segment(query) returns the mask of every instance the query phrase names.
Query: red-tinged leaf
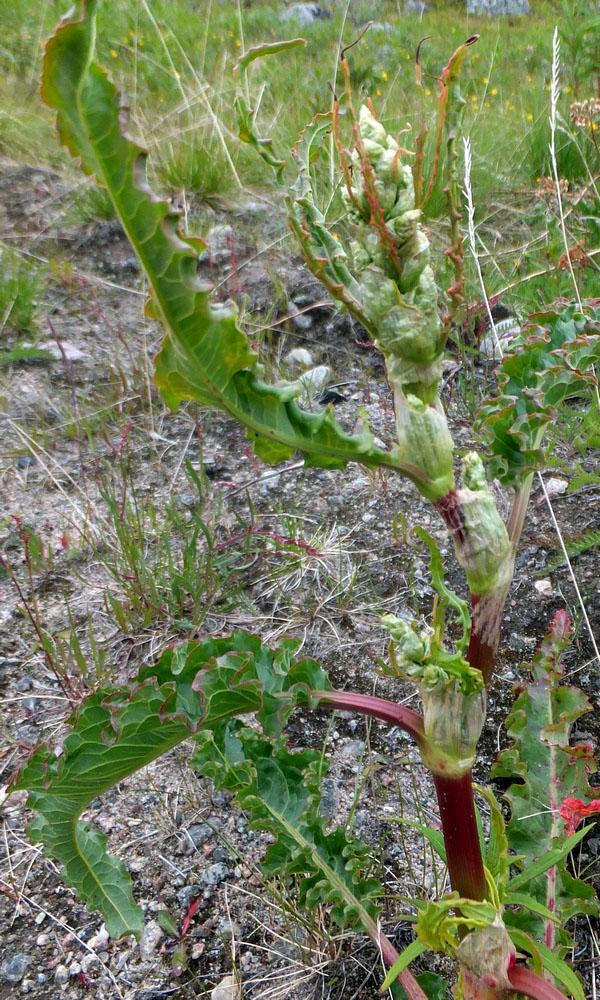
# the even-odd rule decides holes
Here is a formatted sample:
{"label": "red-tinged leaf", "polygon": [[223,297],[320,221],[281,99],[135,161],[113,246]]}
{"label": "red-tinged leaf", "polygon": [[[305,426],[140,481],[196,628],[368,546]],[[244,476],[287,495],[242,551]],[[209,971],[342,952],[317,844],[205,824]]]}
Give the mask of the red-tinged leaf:
{"label": "red-tinged leaf", "polygon": [[[600,790],[589,787],[588,774],[596,769],[593,753],[588,743],[570,744],[571,727],[580,716],[591,710],[590,702],[578,688],[561,684],[563,669],[560,658],[570,633],[570,621],[565,611],[559,611],[530,668],[534,679],[519,693],[506,725],[514,744],[501,754],[493,767],[492,776],[519,779],[519,783],[511,785],[506,794],[512,814],[506,830],[511,850],[521,856],[515,866],[522,872],[515,877],[515,890],[535,870],[535,875],[527,880],[527,891],[544,907],[559,918],[561,927],[557,929],[554,922],[524,908],[518,911],[507,910],[505,917],[508,928],[527,932],[542,945],[556,951],[559,956],[565,953],[571,937],[564,927],[568,919],[578,913],[598,913],[598,904],[593,889],[589,884],[574,878],[569,871],[567,839],[586,812],[576,817],[576,807],[566,815],[569,802],[587,803],[590,813]],[[554,863],[543,865],[545,855]]]}

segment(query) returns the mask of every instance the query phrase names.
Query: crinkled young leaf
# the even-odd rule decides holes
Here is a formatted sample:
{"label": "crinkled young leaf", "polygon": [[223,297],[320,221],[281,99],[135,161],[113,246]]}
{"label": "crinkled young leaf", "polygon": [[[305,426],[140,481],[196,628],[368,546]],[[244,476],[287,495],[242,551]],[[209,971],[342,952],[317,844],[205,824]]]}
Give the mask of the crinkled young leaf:
{"label": "crinkled young leaf", "polygon": [[101,910],[110,934],[115,937],[142,931],[142,913],[133,901],[130,880],[123,863],[106,854],[106,839],[78,818],[94,798],[205,727],[218,725],[225,718],[255,712],[269,734],[278,735],[293,706],[310,698],[309,689],[328,687],[326,675],[312,660],[293,662],[294,643],[283,643],[275,652],[262,645],[258,638],[239,632],[228,638],[187,644],[167,651],[155,665],[143,667],[130,686],[105,688],[85,699],[70,721],[71,728],[59,757],[46,746],[38,747],[20,772],[15,787],[29,790],[28,806],[37,814],[27,833],[64,866],[64,878],[91,907]]}
{"label": "crinkled young leaf", "polygon": [[594,365],[600,358],[600,310],[589,305],[582,314],[573,303],[560,313],[553,311],[532,315],[530,322],[514,340],[502,361],[498,378],[500,390],[498,396],[484,405],[479,414],[479,424],[488,439],[494,456],[489,468],[490,474],[508,485],[517,485],[520,479],[543,463],[543,455],[540,445],[541,432],[555,419],[555,406],[589,385],[597,385]]}
{"label": "crinkled young leaf", "polygon": [[97,0],[82,0],[82,19],[63,22],[47,44],[41,94],[48,105],[57,111],[57,127],[62,141],[107,190],[117,214],[150,283],[154,308],[168,333],[156,362],[156,381],[168,404],[173,407],[189,397],[206,406],[222,409],[245,426],[259,456],[273,464],[301,451],[307,463],[329,468],[342,467],[352,460],[375,466],[390,466],[422,480],[423,475],[395,455],[375,446],[368,430],[356,435],[347,434],[336,421],[331,406],[316,414],[303,411],[295,400],[302,388],[297,384],[281,388],[264,384],[258,377],[258,359],[239,326],[234,302],[214,306],[210,301],[210,289],[200,282],[196,274],[198,241],[178,231],[179,216],[168,202],[160,201],[149,189],[146,177],[146,152],[126,134],[125,113],[119,108],[117,92],[104,70],[93,62]]}
{"label": "crinkled young leaf", "polygon": [[494,777],[517,778],[520,783],[511,785],[506,794],[512,814],[506,829],[510,847],[518,856],[514,863],[520,871],[507,885],[507,895],[526,885],[526,893],[559,918],[560,925],[528,909],[505,912],[505,920],[509,930],[517,928],[530,934],[539,941],[563,954],[570,942],[570,935],[564,928],[567,921],[577,913],[597,914],[599,906],[592,886],[573,877],[568,870],[567,857],[584,831],[569,837],[567,825],[560,814],[560,805],[568,796],[590,801],[598,791],[589,786],[588,775],[596,766],[591,746],[584,743],[570,744],[570,733],[575,720],[592,709],[589,701],[579,689],[561,684],[563,669],[560,663],[560,655],[570,631],[570,623],[565,612],[557,612],[552,628],[532,666],[534,680],[521,691],[506,722],[513,745],[500,755],[492,771]]}

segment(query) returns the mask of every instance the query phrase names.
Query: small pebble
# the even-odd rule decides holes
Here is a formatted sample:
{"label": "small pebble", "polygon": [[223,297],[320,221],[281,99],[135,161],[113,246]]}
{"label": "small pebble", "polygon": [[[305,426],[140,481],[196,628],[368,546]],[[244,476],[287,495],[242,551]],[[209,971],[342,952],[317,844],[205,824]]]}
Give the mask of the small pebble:
{"label": "small pebble", "polygon": [[15,984],[20,982],[29,970],[32,964],[32,958],[25,954],[19,953],[6,958],[0,965],[0,978],[6,982]]}
{"label": "small pebble", "polygon": [[164,935],[164,933],[157,921],[151,920],[145,926],[140,939],[139,944],[140,957],[146,962],[153,954]]}
{"label": "small pebble", "polygon": [[187,830],[187,834],[195,847],[199,847],[211,839],[214,835],[213,830],[205,823],[192,824]]}
{"label": "small pebble", "polygon": [[[15,683],[15,688],[19,693],[23,693],[29,691],[33,688],[33,680],[29,675],[25,675],[17,679]],[[42,915],[42,919],[44,918],[45,914],[38,914],[36,918]]]}
{"label": "small pebble", "polygon": [[325,388],[332,375],[331,369],[325,365],[320,365],[303,372],[297,380],[301,383],[305,390],[312,394],[316,393]]}
{"label": "small pebble", "polygon": [[221,861],[210,866],[201,874],[201,882],[208,887],[214,887],[226,879],[230,873],[228,867]]}
{"label": "small pebble", "polygon": [[313,360],[309,351],[303,348],[294,348],[288,352],[284,359],[286,364],[291,368],[295,369],[304,370],[311,368],[313,365]]}
{"label": "small pebble", "polygon": [[232,975],[224,976],[222,981],[210,992],[211,1000],[240,1000],[240,991],[238,982],[236,976]]}
{"label": "small pebble", "polygon": [[54,979],[57,985],[62,985],[68,982],[69,976],[69,972],[68,968],[64,965],[61,964],[56,967],[54,974]]}

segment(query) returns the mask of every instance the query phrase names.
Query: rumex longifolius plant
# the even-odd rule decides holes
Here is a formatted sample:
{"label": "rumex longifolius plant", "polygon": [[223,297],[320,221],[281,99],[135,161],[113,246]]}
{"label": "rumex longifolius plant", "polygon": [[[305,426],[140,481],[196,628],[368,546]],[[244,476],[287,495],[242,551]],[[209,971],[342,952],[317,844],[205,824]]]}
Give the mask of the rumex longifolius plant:
{"label": "rumex longifolius plant", "polygon": [[[368,430],[348,435],[328,409],[318,415],[301,409],[299,384],[272,386],[262,380],[260,361],[240,327],[234,303],[215,305],[195,269],[200,242],[180,231],[178,215],[148,189],[144,150],[129,137],[115,87],[94,60],[96,0],[83,0],[81,18],[64,21],[47,45],[41,96],[55,111],[60,139],[106,189],[149,281],[152,311],[164,324],[165,338],[156,362],[156,383],[171,408],[188,399],[226,412],[244,425],[259,457],[274,464],[299,451],[307,464],[339,469],[352,460],[404,474],[437,509],[450,532],[470,590],[471,608],[446,585],[439,550],[425,531],[419,534],[430,550],[431,573],[438,596],[431,631],[389,616],[383,621],[390,635],[389,673],[414,680],[422,697],[423,714],[378,697],[332,690],[324,672],[312,660],[294,660],[294,642],[282,642],[274,652],[246,633],[182,644],[143,668],[128,686],[104,688],[87,698],[72,718],[61,756],[40,746],[17,778],[36,814],[29,833],[63,864],[65,878],[90,905],[103,911],[110,934],[140,933],[143,921],[124,866],[107,855],[104,839],[78,818],[95,796],[187,738],[198,742],[196,765],[233,793],[255,823],[275,836],[264,861],[268,871],[300,876],[302,903],[329,905],[332,920],[344,927],[358,924],[372,937],[389,972],[386,982],[396,995],[421,1000],[427,995],[406,966],[428,947],[450,954],[459,961],[461,995],[484,1000],[514,991],[543,1000],[557,1000],[565,994],[537,973],[544,970],[579,1000],[584,998],[577,978],[547,936],[547,924],[596,907],[579,885],[559,917],[539,885],[522,893],[528,874],[560,882],[562,895],[572,893],[564,859],[586,830],[567,835],[558,822],[541,859],[510,880],[511,832],[489,792],[492,821],[487,847],[482,851],[471,774],[499,641],[502,613],[544,426],[543,393],[563,398],[598,353],[597,321],[584,314],[549,321],[548,338],[522,338],[503,364],[502,393],[482,414],[494,454],[516,496],[506,526],[499,515],[481,457],[475,451],[464,457],[460,483],[455,482],[453,442],[440,396],[441,366],[449,319],[462,298],[462,261],[455,145],[462,102],[457,77],[472,39],[456,50],[441,74],[436,162],[445,128],[454,280],[446,295],[442,317],[427,238],[420,225],[420,208],[429,191],[418,156],[411,168],[406,152],[378,120],[370,104],[354,112],[347,59],[343,56],[347,139],[342,139],[341,102],[309,124],[292,152],[297,178],[287,197],[288,219],[307,263],[335,300],[362,323],[385,358],[395,409],[398,444],[388,451],[376,445]],[[297,706],[353,709],[403,728],[414,738],[436,784],[444,844],[436,842],[450,873],[452,892],[441,900],[415,903],[415,941],[400,956],[380,927],[379,886],[368,870],[366,848],[340,828],[328,833],[318,811],[320,783],[326,766],[321,755],[289,753],[282,730],[289,713]],[[326,132],[334,134],[350,238],[347,247],[333,237],[317,204],[312,166]],[[256,135],[252,111],[239,98],[240,130],[282,179],[287,161]],[[591,799],[583,771],[565,798]],[[452,644],[445,639],[444,621],[452,612],[462,635]],[[508,906],[529,914],[527,926],[508,918]],[[239,721],[250,712],[256,715],[262,734]],[[533,970],[517,961],[517,952],[529,954]],[[244,71],[252,60],[247,53],[239,62]]]}

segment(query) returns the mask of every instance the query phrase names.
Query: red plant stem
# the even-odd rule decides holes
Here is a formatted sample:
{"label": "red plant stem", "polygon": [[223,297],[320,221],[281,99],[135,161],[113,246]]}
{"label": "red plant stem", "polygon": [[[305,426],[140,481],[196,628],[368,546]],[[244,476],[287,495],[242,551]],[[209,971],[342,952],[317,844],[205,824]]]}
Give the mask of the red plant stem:
{"label": "red plant stem", "polygon": [[[434,775],[447,857],[447,864],[453,889],[457,890],[463,897],[478,900],[485,899],[486,886],[473,801],[471,774],[469,773],[459,778]],[[321,705],[327,704],[341,709],[358,711],[397,726],[410,733],[420,746],[424,741],[423,719],[417,712],[381,698],[353,692],[339,691],[311,691],[311,698],[318,699]]]}
{"label": "red plant stem", "polygon": [[446,859],[452,887],[463,897],[474,900],[483,900],[486,896],[486,883],[476,821],[473,797],[471,773],[458,778],[433,774],[437,795],[446,852]]}
{"label": "red plant stem", "polygon": [[403,729],[413,736],[417,743],[421,745],[424,739],[424,728],[422,716],[411,709],[379,697],[354,692],[338,691],[311,691],[311,699],[318,699],[320,705],[332,705],[344,710],[358,711]]}
{"label": "red plant stem", "polygon": [[[503,587],[482,595],[471,594],[472,614],[472,630],[466,658],[470,665],[480,670],[487,686],[493,674],[499,642],[502,617],[507,590]],[[450,532],[460,559],[460,552],[469,552],[470,542],[458,491],[454,489],[434,504]]]}
{"label": "red plant stem", "polygon": [[508,971],[508,977],[515,991],[534,1000],[567,1000],[564,994],[552,984],[529,969],[521,965],[515,965],[512,969]]}

